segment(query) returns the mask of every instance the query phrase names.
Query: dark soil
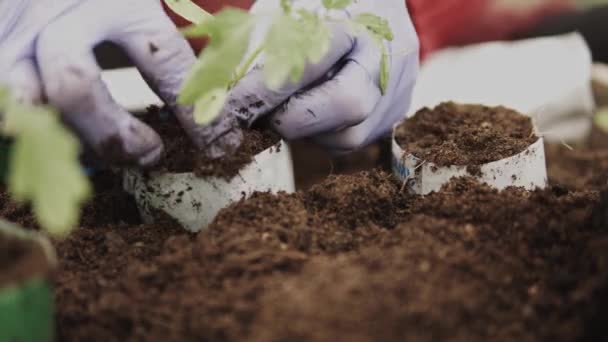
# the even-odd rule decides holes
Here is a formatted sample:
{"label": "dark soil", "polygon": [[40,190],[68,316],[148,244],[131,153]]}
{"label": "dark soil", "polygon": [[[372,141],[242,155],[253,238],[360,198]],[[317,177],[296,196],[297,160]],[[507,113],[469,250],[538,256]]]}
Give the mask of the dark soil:
{"label": "dark soil", "polygon": [[62,267],[57,277],[58,325],[61,340],[139,340],[282,341],[286,340],[423,341],[514,341],[572,341],[605,326],[591,323],[605,315],[598,296],[608,284],[608,230],[588,224],[599,194],[595,191],[572,191],[560,186],[531,193],[515,189],[498,192],[465,177],[450,183],[443,191],[423,198],[403,193],[390,175],[380,172],[365,172],[347,176],[333,176],[305,193],[272,195],[260,193],[223,211],[208,230],[193,237],[173,227],[115,224],[81,228],[69,239],[58,245]]}
{"label": "dark soil", "polygon": [[504,107],[489,107],[477,105],[467,105],[445,102],[432,109],[424,108],[419,111],[411,118],[403,122],[396,130],[396,140],[405,151],[425,161],[434,163],[441,166],[458,165],[480,165],[515,155],[523,151],[531,144],[539,139],[533,132],[533,124],[529,117],[520,114]]}
{"label": "dark soil", "polygon": [[545,148],[548,170],[548,174],[551,181],[556,184],[561,184],[573,189],[598,189],[608,186],[608,149],[595,149],[585,146],[575,146],[571,149],[563,145],[546,145]]}
{"label": "dark soil", "polygon": [[0,289],[9,286],[17,285],[26,280],[36,277],[47,277],[51,271],[43,249],[37,244],[33,242],[10,237],[0,233]]}
{"label": "dark soil", "polygon": [[217,177],[229,180],[238,174],[241,169],[253,161],[253,156],[275,145],[279,149],[280,136],[269,128],[263,127],[255,127],[244,131],[244,139],[241,145],[235,152],[217,160],[212,160],[206,157],[191,141],[174,117],[161,108],[153,106],[149,108],[148,112],[142,116],[142,120],[152,127],[162,138],[165,149],[164,155],[157,169],[165,172],[192,172],[201,177]]}
{"label": "dark soil", "polygon": [[[259,193],[222,211],[208,230],[193,236],[169,223],[141,225],[132,199],[120,190],[120,178],[106,173],[95,178],[97,196],[87,207],[81,226],[70,238],[57,244],[61,267],[55,277],[56,287],[58,337],[60,341],[342,341],[608,341],[608,226],[600,196],[608,197],[601,181],[608,169],[599,153],[583,167],[571,167],[581,155],[600,152],[577,149],[567,154],[559,147],[547,146],[551,188],[530,192],[510,188],[500,193],[467,177],[452,181],[441,192],[422,197],[406,193],[391,175],[377,171],[332,176],[307,190],[292,195]],[[0,209],[17,221],[30,222],[27,210],[18,211],[6,201]]]}
{"label": "dark soil", "polygon": [[290,147],[292,154],[293,160],[295,184],[298,190],[306,190],[322,181],[330,175],[353,174],[358,172],[372,169],[380,166],[387,170],[391,170],[391,153],[390,149],[391,139],[385,139],[372,144],[358,151],[345,155],[338,156],[332,155],[324,148],[313,142],[305,140],[290,141]]}

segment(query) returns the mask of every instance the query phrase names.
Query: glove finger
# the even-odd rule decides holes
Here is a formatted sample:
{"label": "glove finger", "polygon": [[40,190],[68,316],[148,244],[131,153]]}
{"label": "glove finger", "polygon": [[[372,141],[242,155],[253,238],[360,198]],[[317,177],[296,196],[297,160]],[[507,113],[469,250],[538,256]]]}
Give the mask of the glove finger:
{"label": "glove finger", "polygon": [[382,96],[380,90],[367,70],[354,60],[347,60],[345,65],[335,77],[308,91],[296,94],[292,97],[271,116],[271,123],[273,128],[287,139],[295,139],[344,129],[362,123],[374,109]]}
{"label": "glove finger", "polygon": [[263,67],[255,67],[250,71],[237,83],[228,96],[224,110],[226,112],[232,113],[244,123],[250,125],[259,117],[271,111],[281,104],[291,96],[323,78],[332,68],[338,62],[352,50],[356,41],[347,28],[337,25],[332,25],[331,49],[322,59],[319,63],[307,65],[302,78],[299,82],[289,82],[278,89],[270,89],[266,84]]}
{"label": "glove finger", "polygon": [[154,164],[160,157],[163,147],[160,137],[149,127],[130,115],[114,101],[102,80],[92,51],[94,46],[101,41],[103,37],[111,33],[102,14],[87,16],[87,26],[82,26],[82,14],[79,10],[83,7],[90,7],[97,2],[85,2],[70,14],[62,16],[48,26],[39,36],[36,48],[38,64],[43,87],[49,103],[60,109],[67,124],[72,127],[81,138],[86,143],[104,160],[116,164],[133,164],[144,167]]}
{"label": "glove finger", "polygon": [[8,71],[8,75],[3,85],[10,89],[13,97],[18,101],[33,104],[37,104],[41,102],[42,98],[41,86],[39,76],[33,59],[26,58],[16,62]]}
{"label": "glove finger", "polygon": [[127,23],[120,28],[122,34],[116,35],[113,41],[122,47],[134,62],[150,86],[175,114],[184,129],[196,146],[204,150],[209,158],[219,158],[227,151],[234,150],[241,142],[242,134],[235,118],[230,113],[226,113],[207,125],[198,125],[194,119],[192,106],[177,105],[177,99],[181,86],[196,60],[195,56],[187,42],[170,19],[158,7],[158,11],[145,13],[137,20]]}
{"label": "glove finger", "polygon": [[381,137],[390,133],[394,124],[404,118],[411,103],[411,96],[415,81],[415,76],[417,72],[418,60],[415,55],[404,59],[399,64],[403,67],[400,73],[396,72],[390,76],[394,78],[391,82],[395,86],[389,88],[387,92],[381,99],[371,115],[359,124],[340,131],[320,134],[314,137],[315,142],[328,148],[330,152],[337,155],[350,153],[363,147]]}
{"label": "glove finger", "polygon": [[[416,78],[418,66],[418,55],[417,40],[407,40],[407,44],[414,44],[403,51],[393,51],[387,47],[389,64],[388,81],[386,92],[381,98],[371,114],[367,116],[365,120],[358,124],[339,131],[323,133],[314,137],[315,141],[324,146],[331,152],[338,155],[350,153],[363,147],[382,136],[390,134],[393,125],[405,116],[411,101],[411,96]],[[368,71],[371,77],[375,77],[374,84],[380,84],[380,68],[381,51],[373,40],[367,36],[360,38],[361,42],[353,53],[353,57]]]}
{"label": "glove finger", "polygon": [[179,121],[186,121],[187,128],[194,123],[192,111],[178,106],[176,100],[182,84],[188,73],[197,59],[187,42],[167,16],[161,10],[157,12],[147,13],[138,20],[129,21],[119,28],[120,34],[113,34],[112,41],[121,46],[133,61],[148,84],[165,103],[178,114]]}

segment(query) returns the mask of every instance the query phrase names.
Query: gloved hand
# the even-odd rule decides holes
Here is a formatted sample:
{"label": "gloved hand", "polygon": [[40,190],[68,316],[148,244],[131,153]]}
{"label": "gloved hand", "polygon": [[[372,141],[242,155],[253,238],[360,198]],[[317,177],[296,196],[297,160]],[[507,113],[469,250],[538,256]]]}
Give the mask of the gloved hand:
{"label": "gloved hand", "polygon": [[160,137],[149,127],[129,114],[112,99],[100,76],[100,70],[93,54],[93,46],[106,40],[119,44],[127,52],[151,86],[176,115],[181,124],[198,147],[207,148],[210,141],[221,142],[216,136],[225,136],[222,127],[232,126],[224,120],[219,120],[211,126],[197,126],[192,118],[192,108],[177,106],[176,101],[177,93],[185,76],[195,61],[195,57],[190,47],[164,12],[159,0],[0,0],[0,86],[7,86],[20,100],[35,102],[46,100],[61,111],[65,121],[96,154],[104,160],[116,164],[147,166],[154,164],[160,157],[163,147]]}
{"label": "gloved hand", "polygon": [[[271,115],[272,127],[287,139],[310,137],[336,154],[351,152],[390,132],[394,123],[404,117],[409,106],[418,66],[418,40],[403,0],[383,0],[381,5],[377,0],[358,0],[344,10],[332,11],[331,15],[337,18],[353,17],[361,13],[371,13],[387,19],[394,33],[394,41],[386,43],[390,55],[389,82],[386,93],[382,96],[379,84],[381,50],[368,35],[353,36],[350,29],[340,25],[332,25],[333,36],[330,51],[318,64],[307,66],[302,80],[297,83],[287,83],[277,90],[272,90],[266,87],[263,74],[263,55],[241,81],[231,91],[223,111],[224,115],[234,115],[248,125],[263,115]],[[258,0],[252,9],[252,13],[261,14],[278,10],[280,6],[280,0]],[[319,0],[296,0],[291,3],[296,7],[317,10],[323,8]],[[250,47],[258,47],[266,27],[261,27],[254,33]]]}

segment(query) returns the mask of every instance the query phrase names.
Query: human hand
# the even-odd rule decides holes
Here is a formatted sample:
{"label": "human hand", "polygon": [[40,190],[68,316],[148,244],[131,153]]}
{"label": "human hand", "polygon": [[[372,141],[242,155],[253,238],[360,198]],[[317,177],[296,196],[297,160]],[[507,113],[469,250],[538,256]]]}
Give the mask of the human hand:
{"label": "human hand", "polygon": [[122,47],[139,69],[150,86],[176,115],[181,124],[197,146],[205,149],[210,135],[223,136],[222,128],[232,125],[224,119],[209,126],[196,125],[192,116],[192,108],[180,106],[176,103],[177,94],[186,75],[195,61],[195,57],[190,47],[163,10],[160,1],[138,0],[17,0],[0,2],[0,13],[4,13],[0,25],[0,85],[7,86],[19,100],[34,103],[46,101],[60,110],[64,120],[102,160],[115,164],[137,165],[143,167],[153,165],[160,157],[163,150],[162,141],[156,132],[122,108],[113,100],[101,77],[101,73],[93,53],[94,46],[104,41],[111,41]]}
{"label": "human hand", "polygon": [[[368,34],[356,35],[344,25],[332,24],[332,38],[330,51],[319,63],[307,66],[301,79],[298,83],[289,82],[274,90],[266,86],[263,68],[264,60],[262,55],[247,74],[233,87],[221,115],[233,115],[248,126],[261,116],[270,115],[271,126],[287,139],[310,137],[333,152],[339,154],[353,151],[390,132],[394,123],[404,117],[409,106],[418,66],[418,42],[414,28],[410,22],[407,10],[403,0],[387,0],[381,5],[372,0],[358,0],[343,10],[330,11],[330,16],[337,19],[357,16],[361,13],[371,13],[386,19],[392,28],[394,39],[386,45],[389,55],[389,81],[384,96],[380,88],[381,49]],[[260,0],[252,8],[253,14],[271,13],[280,9],[280,0]],[[293,6],[313,10],[322,9],[321,1],[297,0],[292,2]],[[255,48],[261,44],[263,33],[267,28],[261,27],[254,33],[250,46]]]}

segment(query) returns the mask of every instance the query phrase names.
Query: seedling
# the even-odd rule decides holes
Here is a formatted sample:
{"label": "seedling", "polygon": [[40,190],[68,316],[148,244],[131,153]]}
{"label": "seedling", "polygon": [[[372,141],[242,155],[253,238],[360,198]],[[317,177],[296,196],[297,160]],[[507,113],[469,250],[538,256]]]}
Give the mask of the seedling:
{"label": "seedling", "polygon": [[41,226],[53,235],[65,236],[79,221],[80,204],[90,195],[90,186],[78,160],[80,146],[78,140],[62,125],[56,112],[48,107],[23,104],[12,99],[7,91],[0,89],[0,113],[3,113],[1,134],[13,140],[10,153],[8,167],[8,189],[16,201],[31,202],[34,213]]}
{"label": "seedling", "polygon": [[[344,9],[354,0],[323,0],[324,12],[320,14],[305,10],[293,8],[290,0],[281,0],[281,10],[271,14],[270,19],[266,16],[262,17],[234,8],[226,8],[214,16],[204,11],[189,0],[165,0],[168,6],[178,14],[194,23],[182,31],[187,38],[202,37],[210,38],[210,43],[200,55],[198,60],[184,84],[177,101],[184,105],[193,105],[195,120],[200,124],[211,122],[219,113],[225,102],[229,90],[243,77],[260,54],[264,53],[265,61],[264,73],[267,85],[274,90],[287,81],[297,82],[302,78],[306,64],[319,62],[330,49],[331,31],[328,24],[332,22],[340,22],[349,26],[355,33],[368,32],[378,44],[382,52],[380,82],[382,93],[386,90],[389,78],[389,56],[384,42],[393,40],[393,34],[387,20],[373,14],[367,13],[360,14],[351,19],[333,19],[328,14],[329,10]],[[259,45],[246,57],[250,35],[253,29],[262,20],[270,20],[270,27]]]}

